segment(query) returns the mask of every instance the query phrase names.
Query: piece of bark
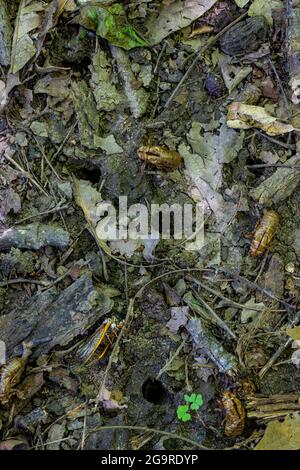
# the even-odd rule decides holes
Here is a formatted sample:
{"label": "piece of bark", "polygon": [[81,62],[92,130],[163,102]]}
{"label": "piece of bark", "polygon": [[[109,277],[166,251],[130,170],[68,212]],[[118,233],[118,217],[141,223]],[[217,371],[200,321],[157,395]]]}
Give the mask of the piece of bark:
{"label": "piece of bark", "polygon": [[[300,181],[300,154],[297,154],[287,160],[283,168],[279,168],[268,178],[255,188],[250,191],[250,196],[266,208],[281,203],[293,193]],[[291,165],[291,169],[285,167]]]}
{"label": "piece of bark", "polygon": [[61,227],[50,225],[34,223],[24,226],[18,226],[6,229],[0,232],[0,250],[8,250],[12,247],[37,250],[45,246],[51,246],[61,248],[66,248],[69,243],[69,234]]}
{"label": "piece of bark", "polygon": [[294,393],[278,395],[265,396],[257,395],[246,397],[247,418],[256,418],[262,420],[266,420],[277,419],[284,416],[288,415],[293,412],[299,412],[300,408],[299,400],[300,396],[299,391],[298,393]]}
{"label": "piece of bark", "polygon": [[0,340],[4,341],[6,345],[7,359],[20,353],[23,341],[33,343],[32,358],[37,357],[41,354],[46,354],[53,348],[57,346],[65,346],[78,336],[83,334],[101,317],[107,314],[113,306],[113,301],[94,287],[90,275],[85,274],[57,296],[55,289],[35,295],[19,307],[0,318]]}

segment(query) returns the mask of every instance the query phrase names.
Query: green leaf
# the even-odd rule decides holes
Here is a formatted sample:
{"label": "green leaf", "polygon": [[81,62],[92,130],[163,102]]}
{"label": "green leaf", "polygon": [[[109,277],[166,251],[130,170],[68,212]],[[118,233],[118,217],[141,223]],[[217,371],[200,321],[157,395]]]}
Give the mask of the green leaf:
{"label": "green leaf", "polygon": [[190,395],[184,395],[184,398],[187,403],[191,403],[191,410],[197,411],[203,404],[203,398],[201,394],[196,394],[194,393]]}
{"label": "green leaf", "polygon": [[121,4],[115,4],[109,7],[87,6],[82,8],[80,16],[80,24],[86,28],[94,30],[97,35],[107,40],[111,44],[127,50],[137,47],[146,47],[148,44],[127,22],[124,9]]}
{"label": "green leaf", "polygon": [[184,422],[191,420],[191,414],[187,412],[189,411],[189,405],[179,405],[177,409],[177,415],[178,419]]}
{"label": "green leaf", "polygon": [[184,398],[187,403],[193,403],[196,397],[196,396],[195,392],[194,394],[188,395],[184,395]]}
{"label": "green leaf", "polygon": [[191,410],[193,410],[195,411],[199,409],[203,404],[203,398],[201,394],[197,394],[192,404],[191,405]]}

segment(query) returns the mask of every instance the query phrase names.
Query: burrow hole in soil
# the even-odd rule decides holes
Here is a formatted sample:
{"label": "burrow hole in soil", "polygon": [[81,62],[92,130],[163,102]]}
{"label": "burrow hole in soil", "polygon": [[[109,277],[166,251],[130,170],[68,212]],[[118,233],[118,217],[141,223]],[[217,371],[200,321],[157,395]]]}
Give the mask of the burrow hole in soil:
{"label": "burrow hole in soil", "polygon": [[166,396],[166,391],[160,381],[149,377],[143,384],[142,388],[142,392],[144,399],[151,403],[156,404],[160,404]]}

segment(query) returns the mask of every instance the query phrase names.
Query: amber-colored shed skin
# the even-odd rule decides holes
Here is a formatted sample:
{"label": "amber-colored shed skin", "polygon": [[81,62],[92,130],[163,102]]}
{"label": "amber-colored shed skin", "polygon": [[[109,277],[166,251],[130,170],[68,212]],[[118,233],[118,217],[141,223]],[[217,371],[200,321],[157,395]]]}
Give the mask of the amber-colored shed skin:
{"label": "amber-colored shed skin", "polygon": [[167,149],[167,148],[159,146],[143,146],[138,149],[138,155],[140,159],[146,164],[150,164],[161,170],[171,171],[179,167],[182,162],[182,158],[180,154],[176,151]]}
{"label": "amber-colored shed skin", "polygon": [[250,249],[250,253],[252,257],[257,257],[263,254],[266,249],[269,245],[275,234],[279,224],[279,215],[274,211],[267,211],[262,218],[257,227],[253,237]]}
{"label": "amber-colored shed skin", "polygon": [[228,437],[234,437],[238,436],[242,434],[245,426],[246,417],[246,413],[244,408],[239,398],[233,393],[229,391],[224,392],[221,400],[225,413],[225,435]]}

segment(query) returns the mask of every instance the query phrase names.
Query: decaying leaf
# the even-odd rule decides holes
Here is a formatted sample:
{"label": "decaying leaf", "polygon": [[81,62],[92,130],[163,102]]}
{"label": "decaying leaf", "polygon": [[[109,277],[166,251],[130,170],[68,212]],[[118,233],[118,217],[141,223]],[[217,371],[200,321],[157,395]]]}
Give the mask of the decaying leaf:
{"label": "decaying leaf", "polygon": [[43,372],[38,372],[27,375],[20,385],[18,387],[16,391],[16,396],[21,400],[29,400],[42,388],[45,383]]}
{"label": "decaying leaf", "polygon": [[39,28],[41,22],[41,18],[40,13],[44,11],[44,5],[40,2],[33,0],[21,0],[15,25],[12,48],[10,72],[14,74],[23,68],[36,53],[36,47],[33,40],[28,34]]}
{"label": "decaying leaf", "polygon": [[217,0],[176,0],[170,5],[166,5],[161,8],[158,18],[151,18],[145,23],[148,30],[147,38],[151,45],[157,44],[163,39],[172,33],[181,29],[191,24],[193,21],[202,16],[215,4]]}
{"label": "decaying leaf", "polygon": [[123,397],[121,393],[115,392],[111,392],[105,387],[104,387],[100,396],[100,402],[104,408],[104,409],[111,410],[122,409],[127,408],[127,404],[120,404],[119,401],[122,401]]}
{"label": "decaying leaf", "polygon": [[59,17],[64,11],[69,12],[73,12],[77,7],[75,1],[76,0],[58,0],[58,7],[56,16]]}
{"label": "decaying leaf", "polygon": [[249,66],[239,67],[235,65],[231,65],[231,58],[223,54],[221,66],[221,70],[224,81],[227,88],[230,94],[252,71],[252,67]]}
{"label": "decaying leaf", "polygon": [[82,80],[75,81],[72,84],[72,98],[78,121],[81,143],[88,148],[95,148],[95,138],[100,136],[100,116],[97,110],[95,101],[93,95],[86,82]]}
{"label": "decaying leaf", "polygon": [[203,135],[201,133],[202,126],[199,122],[194,122],[188,136],[188,140],[192,148],[192,152],[187,145],[183,144],[179,146],[179,153],[183,156],[187,173],[199,191],[201,196],[205,202],[208,210],[213,212],[216,218],[218,226],[223,230],[235,212],[236,208],[235,204],[224,200],[223,196],[220,190],[223,182],[223,165],[232,161],[236,158],[243,144],[244,135],[228,129],[224,121],[221,127],[219,133],[207,132]]}
{"label": "decaying leaf", "polygon": [[143,244],[141,240],[132,240],[128,239],[130,240],[120,240],[112,241],[110,242],[110,246],[113,252],[115,252],[125,256],[129,258],[131,258],[137,250],[138,251],[143,245]]}
{"label": "decaying leaf", "polygon": [[181,307],[172,307],[171,310],[171,318],[166,325],[169,330],[173,333],[177,333],[180,327],[186,325],[188,318],[189,311],[189,307],[183,306]]}
{"label": "decaying leaf", "polygon": [[264,207],[268,207],[280,203],[288,198],[295,190],[300,180],[300,171],[296,168],[300,163],[300,155],[296,154],[285,162],[284,168],[278,168],[270,177],[266,179],[258,186],[250,191],[250,195]]}
{"label": "decaying leaf", "polygon": [[[245,305],[245,309],[242,310],[241,315],[241,323],[248,323],[252,327],[256,325],[260,318],[263,310],[265,309],[265,306],[263,302],[257,303],[255,302],[255,298],[252,298],[246,302]],[[260,312],[257,310],[251,310],[252,306],[256,309],[260,309],[262,311]]]}
{"label": "decaying leaf", "polygon": [[83,211],[86,219],[88,223],[95,227],[98,220],[96,213],[96,207],[98,203],[102,201],[102,197],[99,191],[92,187],[91,183],[85,180],[79,180],[74,177],[74,189],[75,199],[77,204]]}
{"label": "decaying leaf", "polygon": [[273,24],[272,12],[274,9],[283,8],[282,2],[279,0],[253,0],[253,1],[248,11],[249,16],[264,16],[268,23],[271,25]]}
{"label": "decaying leaf", "polygon": [[294,351],[291,357],[291,363],[297,367],[299,370],[300,366],[300,349],[296,349],[298,350]]}
{"label": "decaying leaf", "polygon": [[122,97],[116,87],[111,81],[112,67],[108,60],[107,56],[105,52],[99,49],[93,56],[92,61],[92,65],[89,67],[92,73],[91,80],[91,86],[93,90],[94,97],[97,104],[97,109],[100,111],[111,111],[115,109],[120,102]]}
{"label": "decaying leaf", "polygon": [[270,115],[263,107],[245,104],[246,103],[232,102],[228,108],[227,123],[228,127],[236,129],[249,129],[253,127],[261,129],[271,136],[280,135],[293,131],[294,127],[291,125],[280,122],[276,117]]}
{"label": "decaying leaf", "polygon": [[242,8],[249,3],[249,0],[235,0],[235,4],[236,3],[238,7]]}
{"label": "decaying leaf", "polygon": [[0,192],[0,222],[5,222],[8,214],[11,210],[15,213],[17,213],[21,208],[21,203],[20,196],[10,187],[5,190]]}
{"label": "decaying leaf", "polygon": [[286,417],[283,422],[276,421],[272,421],[268,424],[264,435],[260,442],[256,445],[255,450],[300,450],[300,415],[295,413],[294,414]]}
{"label": "decaying leaf", "polygon": [[288,328],[287,328],[286,332],[294,341],[299,342],[299,347],[300,345],[300,326],[294,326],[296,327]]}
{"label": "decaying leaf", "polygon": [[117,63],[120,75],[123,81],[124,89],[132,113],[135,118],[139,118],[144,115],[147,109],[147,105],[149,100],[149,94],[142,88],[137,89],[133,86],[135,79],[135,77],[132,71],[130,61],[126,53],[121,49],[115,46],[111,46],[111,51],[113,56]]}
{"label": "decaying leaf", "polygon": [[97,35],[107,40],[111,44],[122,48],[126,50],[129,50],[133,48],[147,46],[147,42],[128,24],[126,20],[124,7],[119,2],[107,7],[93,6],[89,5],[81,9],[80,18],[80,23],[84,26],[95,31]]}

